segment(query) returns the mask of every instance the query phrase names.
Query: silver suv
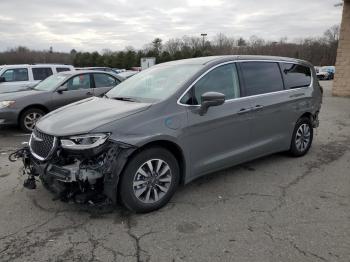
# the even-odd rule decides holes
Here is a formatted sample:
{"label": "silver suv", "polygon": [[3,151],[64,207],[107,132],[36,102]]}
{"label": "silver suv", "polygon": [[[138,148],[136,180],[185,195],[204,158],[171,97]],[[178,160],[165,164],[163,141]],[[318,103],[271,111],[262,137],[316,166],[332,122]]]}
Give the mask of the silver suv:
{"label": "silver suv", "polygon": [[35,188],[35,176],[39,176],[45,186],[64,200],[73,199],[78,202],[97,201],[104,200],[123,203],[125,207],[136,212],[147,212],[160,208],[168,202],[180,183],[185,184],[203,175],[276,152],[287,151],[293,156],[301,156],[307,153],[312,144],[313,130],[318,124],[318,116],[322,100],[322,93],[312,65],[304,61],[279,57],[245,56],[220,56],[182,60],[157,65],[130,78],[113,89],[103,98],[90,98],[71,104],[46,115],[38,123],[30,138],[29,147],[16,153],[22,156],[29,176],[25,183],[27,188]]}
{"label": "silver suv", "polygon": [[54,74],[66,71],[73,71],[74,67],[70,65],[54,64],[20,64],[16,65],[0,65],[0,93],[13,92],[23,90],[30,88],[34,86],[41,81]]}

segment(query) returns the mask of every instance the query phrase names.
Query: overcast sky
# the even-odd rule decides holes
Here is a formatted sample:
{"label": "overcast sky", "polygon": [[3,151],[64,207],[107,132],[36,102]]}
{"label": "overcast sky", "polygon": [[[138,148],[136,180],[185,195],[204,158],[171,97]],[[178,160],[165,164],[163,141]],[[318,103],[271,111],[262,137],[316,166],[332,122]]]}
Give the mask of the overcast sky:
{"label": "overcast sky", "polygon": [[107,48],[113,50],[121,50],[130,45],[139,49],[156,37],[160,37],[165,41],[170,38],[180,37],[184,35],[193,36],[199,36],[202,32],[207,34],[210,39],[220,32],[230,36],[242,36],[248,38],[253,35],[271,40],[277,40],[286,35],[290,41],[296,38],[321,35],[326,29],[335,24],[340,24],[342,7],[333,7],[341,0],[94,0],[0,0],[0,51],[20,45],[35,49],[48,49],[51,45],[55,51],[69,51],[73,48],[86,51],[99,50]]}

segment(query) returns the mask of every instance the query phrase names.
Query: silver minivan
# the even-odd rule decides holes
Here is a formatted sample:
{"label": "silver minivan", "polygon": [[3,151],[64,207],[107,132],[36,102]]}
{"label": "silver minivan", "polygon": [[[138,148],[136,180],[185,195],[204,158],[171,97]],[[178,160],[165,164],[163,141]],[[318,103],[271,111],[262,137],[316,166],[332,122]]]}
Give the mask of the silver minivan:
{"label": "silver minivan", "polygon": [[124,81],[101,98],[94,97],[74,103],[52,112],[40,119],[30,138],[29,145],[16,153],[16,157],[23,157],[28,176],[25,182],[26,188],[35,188],[35,177],[39,176],[45,186],[63,200],[72,199],[80,203],[85,202],[109,201],[115,203],[119,200],[127,208],[136,212],[147,212],[160,208],[168,202],[179,184],[185,184],[201,176],[260,157],[277,152],[287,151],[293,156],[301,156],[307,153],[312,143],[313,131],[318,125],[318,117],[322,100],[322,90],[317,80],[313,65],[307,62],[289,58],[257,56],[218,56],[182,60],[156,65]]}

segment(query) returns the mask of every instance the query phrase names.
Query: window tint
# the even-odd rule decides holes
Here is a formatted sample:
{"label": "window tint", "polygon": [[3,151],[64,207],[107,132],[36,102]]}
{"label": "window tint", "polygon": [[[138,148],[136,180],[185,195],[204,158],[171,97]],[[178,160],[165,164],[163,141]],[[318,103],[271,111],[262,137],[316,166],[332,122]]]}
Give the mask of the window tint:
{"label": "window tint", "polygon": [[283,74],[286,88],[289,89],[297,88],[302,87],[309,86],[311,82],[311,73],[310,68],[300,65],[289,63],[281,63],[281,67]]}
{"label": "window tint", "polygon": [[57,67],[56,69],[57,73],[61,72],[70,71],[70,68],[64,67]]}
{"label": "window tint", "polygon": [[9,69],[5,71],[2,75],[2,77],[4,77],[6,81],[6,82],[23,81],[28,81],[28,70],[25,68],[18,68],[14,69]]}
{"label": "window tint", "polygon": [[32,68],[33,76],[34,80],[43,80],[47,78],[47,77],[52,75],[53,73],[51,68]]}
{"label": "window tint", "polygon": [[229,64],[221,66],[214,69],[208,73],[197,82],[194,86],[192,92],[192,97],[189,93],[184,96],[181,102],[187,104],[192,104],[196,105],[201,103],[201,97],[204,93],[212,91],[221,93],[225,95],[226,100],[238,97],[240,96],[238,79],[237,72],[235,64]]}
{"label": "window tint", "polygon": [[109,75],[105,74],[100,74],[96,73],[98,74],[93,74],[94,76],[95,86],[96,88],[103,87],[112,87],[116,86],[119,82],[113,77]]}
{"label": "window tint", "polygon": [[262,94],[272,92],[279,91],[283,90],[283,85],[282,78],[278,64],[273,62],[244,62],[240,63],[242,70],[242,76],[245,86],[244,95],[247,96]]}
{"label": "window tint", "polygon": [[90,87],[90,75],[88,74],[83,74],[74,77],[67,81],[67,88],[69,91],[81,89],[89,89]]}

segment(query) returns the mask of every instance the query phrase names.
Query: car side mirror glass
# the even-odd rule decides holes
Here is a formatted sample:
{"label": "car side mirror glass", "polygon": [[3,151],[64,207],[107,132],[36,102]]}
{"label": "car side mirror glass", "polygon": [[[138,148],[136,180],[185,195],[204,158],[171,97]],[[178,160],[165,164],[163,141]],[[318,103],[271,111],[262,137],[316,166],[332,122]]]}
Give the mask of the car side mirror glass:
{"label": "car side mirror glass", "polygon": [[207,92],[203,94],[202,93],[201,99],[200,112],[199,110],[200,115],[204,115],[208,110],[209,107],[222,105],[225,101],[225,95],[221,93],[217,92]]}
{"label": "car side mirror glass", "polygon": [[61,93],[68,90],[67,85],[65,84],[63,85],[61,85],[56,91],[59,93]]}
{"label": "car side mirror glass", "polygon": [[0,84],[2,82],[6,82],[6,81],[5,77],[2,77],[1,75],[0,80]]}

